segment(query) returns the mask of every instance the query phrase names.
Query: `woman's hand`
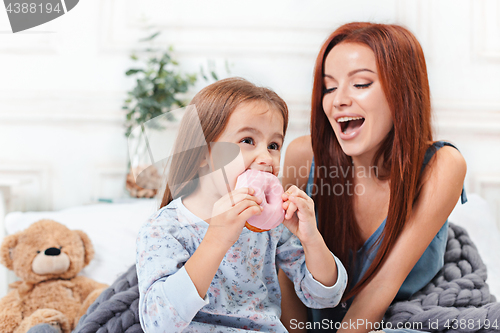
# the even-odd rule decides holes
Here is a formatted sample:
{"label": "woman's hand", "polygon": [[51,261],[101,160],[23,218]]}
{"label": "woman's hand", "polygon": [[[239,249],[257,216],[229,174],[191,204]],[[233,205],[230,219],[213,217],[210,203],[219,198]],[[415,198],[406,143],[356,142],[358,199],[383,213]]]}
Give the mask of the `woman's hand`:
{"label": "woman's hand", "polygon": [[322,237],[317,228],[314,206],[314,202],[304,191],[300,190],[297,186],[293,185],[282,195],[283,203],[283,208],[285,211],[285,219],[283,223],[293,234],[297,236],[303,245],[311,244],[318,241]]}
{"label": "woman's hand", "polygon": [[261,214],[262,209],[259,205],[263,200],[252,195],[256,192],[251,188],[240,188],[225,195],[217,201],[214,205],[208,229],[204,240],[210,241],[218,244],[227,251],[238,239],[247,220],[252,216]]}

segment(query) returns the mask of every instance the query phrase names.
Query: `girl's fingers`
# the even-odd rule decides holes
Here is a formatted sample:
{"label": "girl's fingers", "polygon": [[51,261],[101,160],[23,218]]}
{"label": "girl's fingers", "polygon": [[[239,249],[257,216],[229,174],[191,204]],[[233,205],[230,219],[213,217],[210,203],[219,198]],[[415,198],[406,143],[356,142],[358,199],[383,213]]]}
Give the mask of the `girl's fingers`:
{"label": "girl's fingers", "polygon": [[254,201],[258,204],[262,203],[262,199],[258,197],[253,196],[253,195],[241,193],[242,194],[239,194],[233,195],[233,200],[235,205],[240,202],[246,200],[250,200]]}
{"label": "girl's fingers", "polygon": [[308,211],[309,211],[310,208],[308,200],[302,197],[290,196],[289,199],[297,208],[299,210],[303,212]]}
{"label": "girl's fingers", "polygon": [[292,194],[297,192],[299,190],[297,186],[293,185],[288,189],[288,190],[283,193],[286,195],[292,195]]}
{"label": "girl's fingers", "polygon": [[255,215],[260,215],[262,211],[262,209],[260,206],[256,206],[252,205],[242,211],[239,215],[239,218],[246,222],[249,218]]}
{"label": "girl's fingers", "polygon": [[291,219],[293,215],[297,210],[297,206],[293,202],[289,202],[288,209],[286,211],[285,215],[285,219]]}
{"label": "girl's fingers", "polygon": [[306,199],[310,199],[310,198],[304,191],[300,190],[297,186],[293,185],[282,195],[283,200],[287,200],[290,196],[294,196],[299,197]]}
{"label": "girl's fingers", "polygon": [[284,203],[283,201],[282,208],[285,210],[287,210],[289,206],[290,202],[289,201],[285,201]]}
{"label": "girl's fingers", "polygon": [[263,208],[256,203],[255,201],[251,200],[243,200],[235,205],[234,207],[236,215],[240,215],[243,211],[250,207],[255,207],[257,208],[259,213],[261,212]]}
{"label": "girl's fingers", "polygon": [[255,191],[253,188],[249,187],[243,187],[232,191],[226,195],[233,194],[231,195],[242,194],[248,194],[252,195],[256,192]]}
{"label": "girl's fingers", "polygon": [[241,188],[228,193],[221,198],[226,204],[228,204],[232,206],[246,199],[253,200],[259,204],[262,202],[262,199],[254,196],[255,191],[253,189],[249,188]]}

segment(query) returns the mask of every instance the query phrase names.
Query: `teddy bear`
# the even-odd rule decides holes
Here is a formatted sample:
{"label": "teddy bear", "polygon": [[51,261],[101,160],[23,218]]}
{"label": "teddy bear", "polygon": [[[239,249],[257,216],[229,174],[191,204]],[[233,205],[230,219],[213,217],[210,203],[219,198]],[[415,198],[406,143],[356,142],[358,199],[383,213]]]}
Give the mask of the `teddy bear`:
{"label": "teddy bear", "polygon": [[10,286],[13,290],[0,300],[0,333],[25,333],[32,327],[39,324],[44,325],[49,324],[57,331],[68,333],[74,329],[79,319],[107,286],[86,277],[76,275],[93,259],[94,251],[90,238],[83,231],[77,230],[71,230],[56,221],[48,220],[41,220],[34,223],[26,229],[15,234],[5,237],[0,248],[0,262],[9,269],[14,271],[21,280],[14,282]]}

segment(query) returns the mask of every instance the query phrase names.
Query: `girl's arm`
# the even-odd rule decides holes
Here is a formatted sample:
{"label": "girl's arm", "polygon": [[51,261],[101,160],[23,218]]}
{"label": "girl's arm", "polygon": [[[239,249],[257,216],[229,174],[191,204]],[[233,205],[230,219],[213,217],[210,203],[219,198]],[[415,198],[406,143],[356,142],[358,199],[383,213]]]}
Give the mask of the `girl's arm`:
{"label": "girl's arm", "polygon": [[[347,284],[347,274],[341,262],[330,252],[324,257],[324,261],[328,261],[329,267],[321,267],[322,272],[315,266],[307,262],[307,255],[301,242],[297,236],[292,234],[292,231],[286,228],[284,224],[279,228],[282,228],[281,235],[276,252],[276,262],[289,279],[293,281],[293,285],[295,292],[301,301],[307,306],[311,308],[326,308],[336,306],[340,301]],[[330,282],[319,281],[316,277],[321,274],[326,274],[324,275]],[[318,256],[323,255],[320,252]],[[310,265],[315,268],[309,268]],[[331,259],[331,264],[328,260]]]}
{"label": "girl's arm", "polygon": [[[204,298],[207,291],[226,253],[229,249],[238,239],[247,220],[252,216],[261,213],[262,209],[258,204],[263,200],[253,196],[255,191],[250,188],[241,188],[227,194],[215,203],[211,219],[206,233],[198,248],[185,265],[186,270],[201,297]],[[233,207],[230,197],[235,203]]]}
{"label": "girl's arm", "polygon": [[143,226],[140,231],[137,242],[137,269],[140,295],[139,306],[139,313],[142,329],[148,333],[165,332],[179,332],[188,326],[200,309],[208,303],[207,291],[225,254],[238,238],[248,218],[261,212],[260,206],[255,202],[259,199],[248,194],[248,189],[241,189],[231,192],[235,203],[233,207],[228,196],[220,199],[214,206],[214,213],[205,236],[198,246],[194,245],[198,235],[192,234],[189,228],[178,221],[175,209],[166,209]]}
{"label": "girl's arm", "polygon": [[[282,183],[286,191],[293,185],[305,191],[313,156],[312,148],[310,140],[310,136],[302,136],[292,141],[289,145],[286,152],[283,171],[283,178]],[[294,333],[306,333],[306,328],[299,329],[299,323],[305,323],[307,320],[307,310],[305,306],[298,297],[295,291],[293,282],[287,277],[281,269],[278,274],[282,296],[281,308],[282,310],[281,321],[288,331]]]}
{"label": "girl's arm", "polygon": [[343,278],[340,273],[345,274],[345,268],[343,272],[339,272],[337,263],[342,266],[340,262],[336,260],[326,245],[322,236],[317,228],[314,206],[313,200],[304,191],[300,190],[295,186],[291,186],[283,195],[284,207],[286,210],[285,219],[283,223],[300,241],[304,251],[306,265],[315,280],[326,286],[333,286],[337,281]]}
{"label": "girl's arm", "polygon": [[[289,239],[283,247],[279,247],[277,253],[280,264],[287,276],[293,278],[295,290],[300,299],[309,307],[316,308],[334,307],[339,303],[347,283],[347,274],[342,264],[328,249],[317,227],[313,200],[303,191],[293,184],[282,196],[284,208],[286,212],[283,224],[288,230],[283,233]],[[290,237],[292,232],[295,237]],[[287,172],[292,171],[288,168]]]}
{"label": "girl's arm", "polygon": [[[466,163],[461,154],[454,148],[446,146],[438,150],[425,171],[423,185],[420,194],[413,207],[411,216],[399,237],[394,247],[379,271],[366,287],[356,296],[343,321],[343,328],[338,332],[371,332],[370,325],[381,321],[385,313],[407,276],[445,222],[456,204],[461,192],[466,172]],[[353,322],[364,323],[353,329],[348,324]]]}

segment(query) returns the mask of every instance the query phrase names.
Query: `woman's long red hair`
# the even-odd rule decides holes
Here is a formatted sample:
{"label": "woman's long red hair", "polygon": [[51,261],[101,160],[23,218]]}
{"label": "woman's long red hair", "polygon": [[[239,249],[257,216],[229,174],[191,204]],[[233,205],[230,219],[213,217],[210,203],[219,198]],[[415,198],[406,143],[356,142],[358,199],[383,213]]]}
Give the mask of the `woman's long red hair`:
{"label": "woman's long red hair", "polygon": [[[349,299],[361,291],[371,280],[379,270],[390,252],[409,217],[420,186],[420,172],[426,150],[432,141],[430,94],[425,60],[420,44],[411,32],[400,26],[357,22],[343,25],[330,35],[322,47],[316,61],[312,95],[311,138],[316,166],[335,167],[339,170],[349,170],[352,165],[351,159],[343,151],[326,116],[322,106],[324,86],[324,61],[330,50],[339,43],[358,43],[366,45],[374,52],[380,81],[391,111],[394,126],[375,155],[373,165],[379,165],[375,162],[383,158],[383,168],[389,172],[390,190],[389,210],[384,231],[378,241],[380,247],[371,265],[362,278],[354,286],[350,285],[343,299]],[[353,270],[356,252],[362,244],[359,226],[354,214],[353,196],[345,195],[338,196],[319,192],[314,197],[318,214],[318,227],[331,251],[338,256],[350,272]],[[332,189],[337,182],[347,189],[347,182],[353,183],[351,172],[344,174],[341,171],[338,178],[328,177],[328,173],[315,172],[315,184],[329,184]]]}

